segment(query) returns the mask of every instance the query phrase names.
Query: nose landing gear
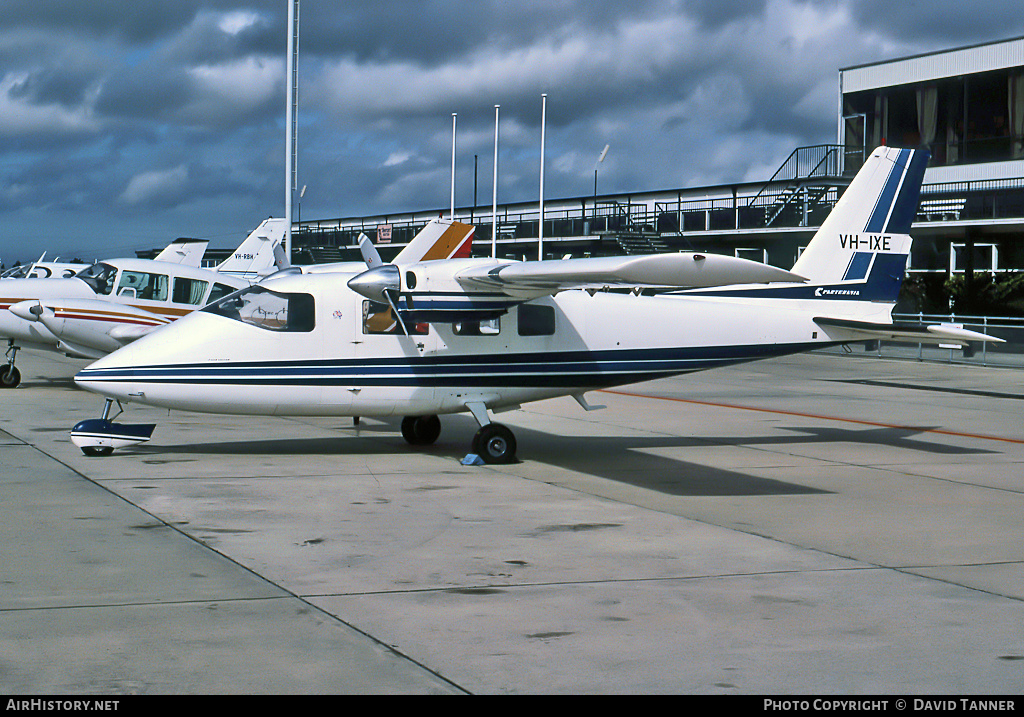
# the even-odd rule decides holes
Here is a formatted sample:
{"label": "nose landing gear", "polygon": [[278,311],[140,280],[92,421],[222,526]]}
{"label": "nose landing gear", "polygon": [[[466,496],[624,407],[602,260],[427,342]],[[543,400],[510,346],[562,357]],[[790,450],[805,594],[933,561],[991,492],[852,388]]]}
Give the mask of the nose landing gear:
{"label": "nose landing gear", "polygon": [[0,367],[0,388],[13,388],[19,386],[21,379],[21,373],[15,366],[15,361],[17,352],[21,347],[15,345],[13,339],[9,339],[6,354],[9,360],[5,366]]}
{"label": "nose landing gear", "polygon": [[[150,440],[156,424],[115,424],[110,419],[110,412],[114,399],[106,398],[101,419],[89,419],[76,424],[71,432],[72,441],[87,456],[110,456],[114,449],[134,445]],[[118,402],[118,413],[114,415],[115,419],[123,410]]]}

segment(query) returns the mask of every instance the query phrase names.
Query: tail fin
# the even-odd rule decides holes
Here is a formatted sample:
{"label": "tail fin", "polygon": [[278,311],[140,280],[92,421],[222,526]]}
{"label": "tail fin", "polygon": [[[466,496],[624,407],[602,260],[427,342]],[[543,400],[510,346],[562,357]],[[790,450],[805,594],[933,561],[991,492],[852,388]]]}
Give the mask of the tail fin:
{"label": "tail fin", "polygon": [[179,264],[198,268],[205,253],[208,244],[207,240],[180,238],[170,244],[156,256],[155,260]]}
{"label": "tail fin", "polygon": [[423,261],[456,258],[464,258],[470,255],[471,245],[475,230],[474,226],[450,220],[437,219],[428,223],[396,257],[393,263],[397,265],[407,265]]}
{"label": "tail fin", "polygon": [[233,253],[230,257],[215,268],[219,272],[247,279],[255,280],[275,270],[275,250],[283,241],[287,220],[270,218],[261,223]]}
{"label": "tail fin", "polygon": [[874,150],[793,267],[792,272],[808,279],[809,284],[817,287],[816,296],[828,296],[831,291],[838,297],[867,299],[877,301],[896,301],[911,248],[910,226],[917,212],[921,185],[930,154],[923,150],[880,147]]}

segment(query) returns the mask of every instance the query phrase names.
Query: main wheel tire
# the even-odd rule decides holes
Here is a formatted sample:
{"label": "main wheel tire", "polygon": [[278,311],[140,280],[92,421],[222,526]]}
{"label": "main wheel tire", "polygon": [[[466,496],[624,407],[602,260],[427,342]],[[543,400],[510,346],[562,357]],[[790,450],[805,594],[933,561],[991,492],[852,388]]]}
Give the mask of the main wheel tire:
{"label": "main wheel tire", "polygon": [[8,364],[0,369],[0,388],[13,388],[19,386],[21,379],[21,373],[17,368]]}
{"label": "main wheel tire", "polygon": [[514,462],[517,448],[516,440],[512,431],[502,424],[492,423],[481,427],[475,435],[473,441],[473,451],[487,463],[498,464],[506,464]]}
{"label": "main wheel tire", "polygon": [[435,414],[426,416],[409,416],[404,418],[401,425],[402,435],[409,444],[421,446],[433,444],[440,435],[441,427],[440,419]]}

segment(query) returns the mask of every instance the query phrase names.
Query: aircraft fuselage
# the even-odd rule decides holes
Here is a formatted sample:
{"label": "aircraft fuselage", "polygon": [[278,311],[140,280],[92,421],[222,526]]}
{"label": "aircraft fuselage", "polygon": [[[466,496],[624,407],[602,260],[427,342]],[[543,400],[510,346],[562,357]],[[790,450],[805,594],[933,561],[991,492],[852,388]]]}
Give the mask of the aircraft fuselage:
{"label": "aircraft fuselage", "polygon": [[[472,402],[496,410],[526,402],[801,351],[834,341],[812,320],[830,300],[767,302],[682,295],[638,296],[627,293],[568,291],[515,306],[495,321],[413,324],[409,336],[400,332],[386,310],[347,289],[344,274],[285,277],[264,283],[282,296],[300,293],[311,297],[312,315],[297,329],[284,327],[284,317],[268,321],[269,309],[261,309],[260,320],[245,322],[204,309],[91,365],[75,378],[80,385],[113,398],[173,408],[221,413],[376,416],[441,414],[465,411]],[[858,303],[859,316],[887,315],[889,306]]]}

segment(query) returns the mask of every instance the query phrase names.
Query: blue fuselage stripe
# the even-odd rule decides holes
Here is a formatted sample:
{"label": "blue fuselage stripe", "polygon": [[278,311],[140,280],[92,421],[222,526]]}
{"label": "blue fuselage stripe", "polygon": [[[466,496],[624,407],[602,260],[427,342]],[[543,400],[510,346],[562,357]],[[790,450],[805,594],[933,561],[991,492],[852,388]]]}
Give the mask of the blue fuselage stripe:
{"label": "blue fuselage stripe", "polygon": [[605,385],[683,373],[808,350],[822,344],[797,343],[762,346],[739,346],[536,354],[473,356],[370,360],[349,359],[328,361],[246,362],[229,365],[182,364],[118,369],[85,369],[76,376],[78,380],[114,383],[205,385],[416,386],[443,388],[466,386],[560,386]]}

